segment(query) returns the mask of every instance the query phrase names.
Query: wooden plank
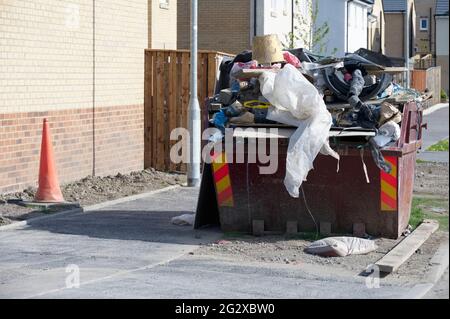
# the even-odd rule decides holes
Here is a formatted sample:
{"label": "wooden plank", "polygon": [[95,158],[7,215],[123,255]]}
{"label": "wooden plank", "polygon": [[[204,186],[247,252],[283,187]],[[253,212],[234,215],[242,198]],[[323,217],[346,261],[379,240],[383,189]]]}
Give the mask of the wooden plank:
{"label": "wooden plank", "polygon": [[411,257],[432,234],[438,230],[439,226],[438,222],[433,220],[425,220],[417,229],[402,241],[387,254],[383,258],[379,260],[376,264],[379,268],[381,272],[387,273],[391,273],[397,271],[399,267]]}
{"label": "wooden plank", "polygon": [[[187,124],[188,118],[188,107],[190,95],[189,91],[190,91],[189,85],[190,63],[190,53],[182,53],[181,79],[181,89],[182,93],[181,98],[181,110],[182,108],[181,117],[181,127],[188,128]],[[187,168],[184,163],[180,168],[181,172],[186,172]]]}
{"label": "wooden plank", "polygon": [[200,55],[199,53],[198,64],[198,98],[200,105],[202,105],[202,101],[204,94],[205,96],[204,90],[205,92],[205,77],[204,62],[204,58],[205,54],[201,53]]}
{"label": "wooden plank", "polygon": [[164,59],[164,52],[158,52],[157,54],[158,64],[157,62],[156,86],[156,90],[155,94],[157,97],[157,102],[156,106],[157,116],[156,122],[157,130],[157,135],[156,158],[156,164],[155,168],[159,170],[164,170],[164,144],[165,140],[164,135],[164,126],[165,122],[164,115],[164,102],[165,104],[164,97],[165,99],[164,92],[165,94],[164,71],[165,66]]}
{"label": "wooden plank", "polygon": [[171,171],[176,171],[176,165],[170,159],[170,149],[176,142],[170,140],[170,134],[172,130],[177,128],[177,122],[178,112],[177,114],[178,106],[178,101],[177,96],[178,92],[177,87],[178,87],[177,74],[178,65],[177,60],[177,54],[171,51],[170,55],[170,63],[169,67],[170,71],[169,84],[169,103],[168,107],[169,113],[169,137],[168,135],[169,147],[168,153],[169,159],[169,167]]}
{"label": "wooden plank", "polygon": [[[176,119],[177,123],[177,127],[182,128],[180,127],[184,127],[183,124],[183,117],[182,119],[183,107],[184,107],[182,98],[183,94],[182,70],[183,66],[182,59],[183,54],[181,53],[177,53],[177,62],[178,60],[177,67],[177,100],[176,112],[177,117]],[[181,163],[176,165],[176,171],[181,172],[182,170],[182,165]]]}
{"label": "wooden plank", "polygon": [[170,65],[169,61],[170,57],[170,52],[165,51],[164,54],[164,109],[163,130],[163,134],[162,139],[164,148],[163,149],[163,170],[168,171],[170,167],[170,153],[169,149],[170,139],[169,120],[170,100],[169,92],[170,78]]}
{"label": "wooden plank", "polygon": [[[189,54],[190,52],[190,50],[186,49],[183,50],[179,49],[175,50],[171,49],[145,49],[146,52],[162,52],[160,51],[169,52],[185,53]],[[224,56],[233,57],[237,56],[235,54],[227,53],[219,51],[209,50],[198,50],[199,53],[204,54],[212,53]]]}
{"label": "wooden plank", "polygon": [[188,128],[187,124],[188,118],[187,119],[188,111],[188,107],[190,96],[190,85],[189,81],[190,69],[190,61],[189,54],[183,54],[182,61],[182,101],[183,107],[182,112],[183,126],[184,128]]}
{"label": "wooden plank", "polygon": [[156,168],[157,164],[157,93],[156,95],[157,89],[157,66],[158,60],[157,62],[158,57],[156,52],[152,52],[152,77],[153,81],[152,86],[152,113],[151,117],[152,123],[152,139],[151,137],[152,143],[152,152],[151,156],[152,160],[151,163],[151,167]]}
{"label": "wooden plank", "polygon": [[402,73],[407,71],[407,69],[403,67],[385,67],[385,68],[380,70],[378,69],[369,70],[367,71],[369,74],[373,74],[376,75],[385,73],[392,74],[397,74]]}
{"label": "wooden plank", "polygon": [[151,52],[145,52],[145,68],[144,91],[144,145],[144,168],[149,168],[152,164],[151,160],[152,148],[152,97],[153,75],[153,68],[152,56]]}
{"label": "wooden plank", "polygon": [[217,55],[215,54],[210,54],[212,53],[208,54],[208,66],[207,70],[208,74],[208,79],[207,83],[208,87],[207,86],[208,97],[213,96],[215,92],[216,77],[217,71],[217,62],[216,64]]}

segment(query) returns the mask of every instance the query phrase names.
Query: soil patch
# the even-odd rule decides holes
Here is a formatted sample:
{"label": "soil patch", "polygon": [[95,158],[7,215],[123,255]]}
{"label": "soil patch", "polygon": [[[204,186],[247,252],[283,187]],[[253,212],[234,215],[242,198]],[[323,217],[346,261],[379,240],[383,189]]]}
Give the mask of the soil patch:
{"label": "soil patch", "polygon": [[[160,172],[153,169],[149,169],[141,171],[135,172],[125,175],[120,173],[114,176],[89,176],[77,181],[60,186],[66,201],[75,203],[79,203],[82,207],[155,190],[163,188],[172,185],[182,185],[186,183],[186,176],[182,174]],[[30,187],[21,192],[9,194],[0,194],[0,225],[11,223],[13,221],[23,220],[66,209],[63,206],[48,210],[44,209],[36,209],[36,207],[24,207],[17,204],[17,200],[32,201],[36,192],[36,188]]]}

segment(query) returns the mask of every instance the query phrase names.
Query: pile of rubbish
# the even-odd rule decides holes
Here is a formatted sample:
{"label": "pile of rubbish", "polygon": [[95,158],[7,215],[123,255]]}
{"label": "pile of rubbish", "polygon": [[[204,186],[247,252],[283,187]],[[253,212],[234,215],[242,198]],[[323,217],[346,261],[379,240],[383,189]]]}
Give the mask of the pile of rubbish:
{"label": "pile of rubbish", "polygon": [[392,63],[388,57],[365,49],[361,49],[342,58],[318,57],[304,49],[282,50],[278,38],[273,35],[254,38],[253,51],[244,51],[233,59],[224,60],[220,67],[220,76],[216,89],[216,95],[210,99],[208,105],[211,125],[224,131],[226,127],[283,125],[298,128],[291,137],[287,153],[285,185],[287,190],[292,197],[299,197],[299,188],[313,167],[313,161],[319,153],[332,156],[339,161],[339,155],[329,146],[329,130],[344,132],[348,130],[360,130],[365,139],[364,144],[371,149],[376,164],[383,170],[389,173],[392,166],[383,158],[380,149],[396,143],[400,137],[400,124],[402,120],[402,106],[394,104],[395,97],[400,95],[419,102],[420,95],[413,91],[404,89],[393,82]]}

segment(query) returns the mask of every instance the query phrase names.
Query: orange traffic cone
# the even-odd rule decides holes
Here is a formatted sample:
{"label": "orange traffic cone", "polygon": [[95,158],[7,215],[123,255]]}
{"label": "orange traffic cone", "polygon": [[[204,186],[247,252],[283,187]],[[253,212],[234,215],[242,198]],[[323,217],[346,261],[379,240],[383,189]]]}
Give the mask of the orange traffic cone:
{"label": "orange traffic cone", "polygon": [[38,190],[35,196],[35,201],[40,202],[49,202],[51,203],[64,202],[64,200],[59,184],[55,164],[49,125],[47,119],[44,119],[40,159],[39,180],[39,185]]}

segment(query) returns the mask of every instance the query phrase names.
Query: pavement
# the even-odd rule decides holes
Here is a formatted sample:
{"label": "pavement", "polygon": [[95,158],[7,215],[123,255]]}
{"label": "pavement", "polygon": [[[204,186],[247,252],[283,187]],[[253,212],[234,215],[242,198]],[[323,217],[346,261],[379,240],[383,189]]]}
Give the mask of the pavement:
{"label": "pavement", "polygon": [[435,107],[436,111],[433,112],[424,116],[424,122],[428,124],[428,130],[424,130],[422,139],[423,143],[422,151],[420,151],[418,155],[418,159],[426,161],[440,162],[449,163],[449,152],[430,152],[426,151],[429,147],[435,144],[440,141],[449,137],[449,104],[442,104]]}
{"label": "pavement", "polygon": [[447,269],[440,280],[437,283],[425,296],[424,299],[449,299],[449,272],[448,267]]}
{"label": "pavement", "polygon": [[367,278],[351,272],[318,265],[278,265],[261,263],[235,262],[217,257],[196,255],[195,250],[199,245],[213,242],[222,237],[219,229],[194,230],[190,227],[172,225],[169,220],[175,216],[194,212],[199,189],[191,188],[175,188],[130,201],[106,206],[87,212],[76,212],[33,221],[16,229],[0,230],[0,298],[173,298],[177,299],[206,298],[222,299],[231,298],[365,298],[398,298],[411,297],[412,285],[383,279],[379,289],[367,284]]}

